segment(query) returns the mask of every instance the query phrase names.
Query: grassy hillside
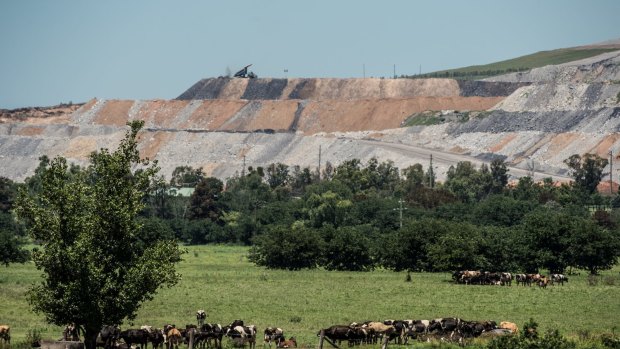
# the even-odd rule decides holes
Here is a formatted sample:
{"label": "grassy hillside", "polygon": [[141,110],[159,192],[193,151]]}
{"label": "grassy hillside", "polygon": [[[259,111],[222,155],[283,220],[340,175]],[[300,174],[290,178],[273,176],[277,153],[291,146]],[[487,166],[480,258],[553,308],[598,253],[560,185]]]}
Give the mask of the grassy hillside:
{"label": "grassy hillside", "polygon": [[503,61],[482,65],[477,65],[454,69],[446,70],[413,76],[408,76],[412,78],[440,78],[473,79],[480,79],[492,76],[505,74],[512,72],[524,71],[548,65],[556,65],[595,56],[604,53],[619,50],[616,48],[598,48],[578,49],[568,48],[548,51],[543,51]]}
{"label": "grassy hillside", "polygon": [[[594,333],[611,332],[620,315],[620,289],[619,268],[605,273],[596,286],[590,286],[585,275],[571,277],[569,284],[541,289],[534,287],[467,286],[452,284],[449,274],[439,273],[413,274],[413,282],[405,282],[405,274],[380,270],[372,272],[331,272],[316,270],[294,272],[257,268],[246,260],[247,248],[232,246],[198,246],[190,248],[179,268],[184,278],[176,287],[162,290],[153,301],[144,305],[134,325],[150,324],[160,327],[167,322],[182,326],[195,322],[195,312],[199,309],[208,310],[207,322],[229,323],[234,319],[241,319],[257,325],[260,332],[268,325],[283,327],[287,336],[296,336],[302,346],[315,347],[317,343],[316,333],[320,328],[335,324],[346,324],[352,321],[395,319],[416,319],[455,316],[470,320],[504,320],[516,322],[521,327],[531,316],[540,324],[541,329],[558,328],[562,333],[574,335],[581,331]],[[43,317],[32,313],[24,298],[24,293],[29,284],[37,280],[39,273],[31,264],[0,268],[0,292],[4,301],[0,309],[0,322],[12,325],[14,343],[23,341],[29,329],[41,329],[44,338],[58,338],[61,332],[59,328],[45,324]]]}

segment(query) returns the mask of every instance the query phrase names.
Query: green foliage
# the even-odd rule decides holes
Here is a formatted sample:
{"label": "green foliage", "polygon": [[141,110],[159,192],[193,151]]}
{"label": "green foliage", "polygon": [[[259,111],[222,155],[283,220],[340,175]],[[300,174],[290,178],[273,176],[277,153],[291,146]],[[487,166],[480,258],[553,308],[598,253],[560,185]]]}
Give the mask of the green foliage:
{"label": "green foliage", "polygon": [[349,200],[341,197],[336,193],[328,191],[320,195],[311,193],[306,201],[306,207],[305,211],[307,215],[309,222],[312,227],[319,228],[325,225],[331,225],[337,227],[347,223],[348,213],[354,204]]}
{"label": "green foliage", "polygon": [[395,271],[401,271],[405,270],[410,271],[433,270],[433,266],[428,257],[428,250],[431,245],[437,241],[440,236],[447,235],[450,228],[450,223],[434,219],[427,219],[409,221],[399,230],[389,234],[385,234],[377,248],[377,254],[382,266]]}
{"label": "green foliage", "polygon": [[473,270],[488,269],[488,263],[485,258],[481,248],[482,237],[479,231],[472,225],[466,223],[450,222],[447,228],[449,229],[446,233],[439,236],[438,241],[428,247],[428,258],[431,262],[433,271]]}
{"label": "green foliage", "polygon": [[329,228],[325,229],[323,236],[325,243],[323,253],[323,265],[328,270],[368,271],[374,267],[374,261],[371,255],[371,238],[366,232],[361,231],[354,227],[342,227],[337,229]]}
{"label": "green foliage", "polygon": [[429,112],[425,112],[421,113],[417,113],[412,115],[405,119],[401,125],[401,127],[422,126],[426,126],[435,125],[443,123],[445,119],[437,115],[437,113]]}
{"label": "green foliage", "polygon": [[560,64],[590,57],[615,50],[617,49],[579,49],[569,48],[546,51],[541,51],[536,53],[507,60],[484,65],[478,65],[454,69],[435,72],[409,77],[422,78],[438,78],[477,79],[514,72],[525,71],[534,68],[550,65]]}
{"label": "green foliage", "polygon": [[524,241],[520,241],[524,246],[528,246],[527,257],[524,258],[538,266],[544,267],[554,273],[562,273],[569,264],[570,257],[568,251],[570,243],[569,239],[574,225],[573,221],[575,218],[560,212],[550,209],[543,208],[535,211],[527,215],[524,219],[522,227],[523,237]]}
{"label": "green foliage", "polygon": [[588,270],[592,274],[598,274],[600,270],[607,270],[612,268],[617,262],[620,249],[620,232],[617,230],[611,230],[598,226],[595,221],[587,219],[576,219],[574,225],[573,230],[570,235],[570,244],[568,248],[568,252],[570,260],[570,265]]}
{"label": "green foliage", "polygon": [[4,212],[5,213],[9,211],[12,208],[14,199],[17,191],[17,186],[14,182],[9,179],[4,177],[0,177],[0,213]]}
{"label": "green foliage", "polygon": [[473,213],[473,221],[480,225],[484,225],[503,226],[507,227],[519,224],[524,216],[530,212],[537,206],[536,203],[529,201],[516,200],[508,196],[500,195],[493,195],[482,201],[477,205],[475,207]]}
{"label": "green foliage", "polygon": [[189,215],[190,219],[202,219],[206,218],[217,222],[221,213],[220,205],[218,201],[222,195],[223,189],[223,182],[216,178],[212,177],[204,178],[199,181],[190,199],[189,208]]}
{"label": "green foliage", "polygon": [[587,153],[582,158],[579,154],[574,154],[564,161],[569,168],[574,180],[574,186],[590,194],[594,193],[597,187],[604,175],[603,170],[608,165],[608,160],[600,157],[598,155]]}
{"label": "green foliage", "polygon": [[248,259],[257,265],[269,268],[273,268],[293,270],[298,270],[306,268],[314,268],[319,265],[322,251],[322,239],[317,231],[297,225],[292,229],[280,226],[272,226],[264,233],[254,239],[254,244],[250,249]]}
{"label": "green foliage", "polygon": [[[0,222],[0,262],[6,266],[7,266],[11,263],[24,263],[30,259],[30,255],[29,251],[23,248],[24,242],[20,237],[16,236],[15,232],[8,229],[2,226],[2,222]],[[12,222],[12,217],[9,215],[4,213],[0,213],[0,220],[4,220],[7,216]]]}
{"label": "green foliage", "polygon": [[205,178],[205,175],[202,168],[195,169],[190,166],[180,166],[173,169],[172,177],[170,181],[170,185],[174,187],[195,187],[199,182]]}
{"label": "green foliage", "polygon": [[452,166],[448,170],[445,184],[445,188],[451,191],[457,198],[463,202],[468,203],[476,202],[490,194],[493,187],[493,177],[487,165],[484,163],[478,171],[470,161],[463,161],[456,164],[456,168]]}
{"label": "green foliage", "polygon": [[577,348],[577,343],[562,336],[557,329],[549,329],[544,336],[539,336],[538,329],[538,323],[531,318],[530,320],[524,324],[523,330],[519,335],[507,336],[503,336],[493,340],[488,345],[488,349],[556,349],[572,349]]}
{"label": "green foliage", "polygon": [[267,167],[267,181],[270,187],[274,189],[278,187],[282,187],[288,184],[290,180],[289,172],[289,168],[286,164],[278,163],[276,164],[272,164]]}
{"label": "green foliage", "polygon": [[[42,242],[42,248],[33,253],[33,259],[37,268],[43,271],[42,281],[30,288],[28,298],[35,312],[43,314],[48,322],[58,325],[75,323],[85,328],[87,347],[94,348],[96,335],[103,324],[121,324],[125,318],[134,319],[141,304],[152,299],[155,292],[162,286],[173,286],[181,277],[175,271],[175,264],[180,261],[181,251],[175,241],[144,242],[135,238],[143,233],[138,214],[144,208],[143,197],[158,169],[156,165],[140,159],[137,147],[136,136],[144,122],[131,122],[131,129],[114,152],[103,149],[90,155],[90,166],[84,171],[71,169],[64,158],[58,157],[47,163],[40,173],[40,189],[35,197],[22,189],[16,204],[16,210],[20,218],[27,222],[30,238]],[[139,170],[131,172],[135,165]]]}

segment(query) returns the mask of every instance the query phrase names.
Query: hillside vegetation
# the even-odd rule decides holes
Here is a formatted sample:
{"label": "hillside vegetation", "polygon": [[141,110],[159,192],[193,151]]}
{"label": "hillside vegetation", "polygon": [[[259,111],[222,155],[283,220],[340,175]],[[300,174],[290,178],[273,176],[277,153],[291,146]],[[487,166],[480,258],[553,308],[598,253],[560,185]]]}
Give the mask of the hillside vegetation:
{"label": "hillside vegetation", "polygon": [[547,51],[543,51],[511,59],[484,65],[476,65],[460,68],[439,71],[420,75],[408,76],[410,78],[448,78],[472,80],[475,79],[480,79],[503,74],[528,70],[549,65],[556,65],[574,61],[599,55],[604,53],[619,50],[616,48],[600,48],[578,49],[565,48]]}

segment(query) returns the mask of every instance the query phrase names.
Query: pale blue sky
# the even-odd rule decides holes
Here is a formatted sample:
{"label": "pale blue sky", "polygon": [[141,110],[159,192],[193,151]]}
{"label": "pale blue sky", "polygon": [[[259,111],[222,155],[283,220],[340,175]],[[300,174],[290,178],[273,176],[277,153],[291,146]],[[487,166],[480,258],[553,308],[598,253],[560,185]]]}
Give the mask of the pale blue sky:
{"label": "pale blue sky", "polygon": [[284,69],[288,69],[288,77],[362,77],[364,64],[367,77],[391,76],[394,63],[398,74],[416,74],[421,64],[423,72],[494,62],[543,50],[575,46],[620,38],[620,0],[518,0],[348,1],[326,0],[288,1],[156,1],[0,0],[0,108],[52,105],[62,102],[84,102],[94,97],[112,99],[173,99],[201,78],[225,75],[228,67],[232,72],[253,62],[251,69],[260,77],[285,77]]}

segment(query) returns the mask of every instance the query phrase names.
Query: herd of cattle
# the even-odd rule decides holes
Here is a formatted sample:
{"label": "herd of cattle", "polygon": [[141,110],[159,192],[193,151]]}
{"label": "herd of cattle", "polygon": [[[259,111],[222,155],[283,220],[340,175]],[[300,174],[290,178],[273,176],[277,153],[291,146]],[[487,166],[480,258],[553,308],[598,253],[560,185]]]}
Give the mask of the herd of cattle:
{"label": "herd of cattle", "polygon": [[318,335],[327,338],[332,343],[347,341],[350,346],[361,344],[386,343],[393,341],[398,344],[407,344],[410,339],[425,341],[438,340],[452,342],[460,342],[466,339],[478,337],[482,335],[491,337],[517,333],[518,329],[515,323],[509,322],[501,322],[499,327],[495,321],[468,321],[458,318],[439,318],[431,320],[386,320],[382,322],[369,321],[361,323],[352,323],[348,325],[336,325],[319,331]]}
{"label": "herd of cattle", "polygon": [[557,283],[562,285],[569,280],[564,274],[552,274],[548,277],[541,274],[515,274],[507,272],[472,271],[466,270],[453,273],[452,278],[456,283],[465,284],[512,286],[512,280],[516,281],[517,285],[530,286],[533,284],[543,288],[550,284],[553,285]]}
{"label": "herd of cattle", "polygon": [[[499,326],[493,321],[466,321],[459,318],[440,318],[432,320],[386,320],[382,322],[369,321],[361,323],[352,323],[348,325],[337,325],[322,329],[316,335],[325,340],[335,346],[345,340],[349,346],[362,344],[387,343],[391,341],[400,344],[407,344],[410,339],[429,341],[433,339],[445,341],[458,341],[483,335],[494,336],[516,333],[518,329],[514,323],[501,322]],[[254,349],[256,345],[257,329],[255,325],[247,325],[241,320],[235,320],[227,326],[205,322],[206,314],[202,309],[195,314],[199,325],[187,325],[183,328],[178,328],[174,325],[168,324],[159,329],[145,325],[138,329],[120,330],[119,326],[104,326],[97,337],[97,346],[106,349],[126,349],[137,348],[146,349],[149,342],[153,349],[163,348],[164,344],[167,349],[178,349],[179,344],[185,344],[194,348],[222,348],[222,340],[225,336],[231,339],[235,347],[242,347],[249,343],[250,349]],[[297,343],[294,337],[286,339],[282,328],[268,327],[263,332],[264,346],[280,348],[297,348]],[[80,342],[80,331],[77,326],[68,325],[63,332],[62,341]],[[10,343],[10,327],[0,324],[0,337],[6,343]]]}

